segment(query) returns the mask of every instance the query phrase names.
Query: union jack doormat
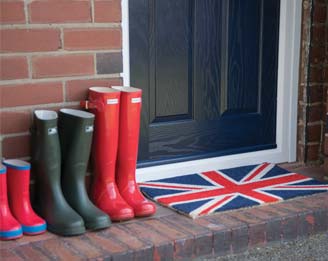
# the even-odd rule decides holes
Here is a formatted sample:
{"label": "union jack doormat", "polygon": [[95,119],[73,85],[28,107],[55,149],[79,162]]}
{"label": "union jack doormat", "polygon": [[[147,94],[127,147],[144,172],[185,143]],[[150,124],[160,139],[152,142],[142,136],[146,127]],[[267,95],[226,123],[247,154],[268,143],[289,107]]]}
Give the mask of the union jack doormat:
{"label": "union jack doormat", "polygon": [[263,164],[199,173],[139,183],[140,189],[145,195],[163,205],[194,218],[216,212],[254,206],[281,201],[290,198],[328,191],[328,184],[313,179],[296,173],[292,173],[273,164],[263,163]]}

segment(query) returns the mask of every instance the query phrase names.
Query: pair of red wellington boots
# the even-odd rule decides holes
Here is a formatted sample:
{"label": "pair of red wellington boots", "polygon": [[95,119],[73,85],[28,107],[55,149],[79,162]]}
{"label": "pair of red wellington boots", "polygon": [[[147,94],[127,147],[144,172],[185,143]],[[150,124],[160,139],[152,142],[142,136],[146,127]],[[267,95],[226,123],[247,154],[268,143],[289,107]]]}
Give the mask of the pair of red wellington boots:
{"label": "pair of red wellington boots", "polygon": [[30,163],[20,160],[3,160],[4,167],[1,163],[0,166],[0,240],[8,240],[20,238],[23,234],[30,235],[36,235],[44,233],[46,230],[46,223],[43,219],[36,215],[31,206],[29,193],[30,175]]}
{"label": "pair of red wellington boots", "polygon": [[93,87],[89,88],[89,96],[88,101],[81,102],[81,105],[95,114],[95,124],[92,153],[94,174],[94,179],[91,190],[91,198],[96,205],[110,216],[113,221],[121,221],[130,219],[134,217],[139,217],[150,216],[156,212],[155,204],[146,200],[140,191],[136,182],[135,176],[139,137],[141,104],[141,100],[142,90],[131,87],[113,86],[112,88],[104,87]]}

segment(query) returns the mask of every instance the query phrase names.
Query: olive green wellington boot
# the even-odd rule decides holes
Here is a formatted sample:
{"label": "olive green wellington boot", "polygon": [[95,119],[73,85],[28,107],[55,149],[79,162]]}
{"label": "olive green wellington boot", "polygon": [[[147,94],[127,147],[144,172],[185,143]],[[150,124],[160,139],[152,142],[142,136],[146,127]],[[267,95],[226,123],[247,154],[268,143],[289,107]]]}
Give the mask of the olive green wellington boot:
{"label": "olive green wellington boot", "polygon": [[67,201],[74,210],[81,215],[85,223],[86,228],[94,230],[106,228],[110,226],[111,222],[109,216],[96,207],[90,200],[86,191],[85,180],[88,160],[90,156],[91,144],[92,142],[94,115],[91,113],[79,110],[71,109],[61,109],[59,112],[59,119],[58,126],[62,156],[62,175],[61,182],[64,195]]}
{"label": "olive green wellington boot", "polygon": [[31,131],[32,133],[32,170],[36,175],[36,190],[37,212],[46,220],[48,230],[58,235],[69,236],[81,234],[85,232],[84,220],[71,208],[65,199],[61,187],[61,157],[59,137],[57,131],[57,114],[55,111],[43,110],[36,110],[34,113],[34,125]]}

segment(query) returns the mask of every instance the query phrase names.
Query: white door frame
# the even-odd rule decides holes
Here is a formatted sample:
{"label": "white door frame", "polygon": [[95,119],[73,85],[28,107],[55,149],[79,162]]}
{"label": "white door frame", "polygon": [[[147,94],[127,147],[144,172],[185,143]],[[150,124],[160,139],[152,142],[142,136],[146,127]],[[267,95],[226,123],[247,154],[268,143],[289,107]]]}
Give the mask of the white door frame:
{"label": "white door frame", "polygon": [[[296,161],[297,114],[298,85],[299,65],[299,61],[301,34],[301,22],[302,0],[281,0],[280,15],[279,54],[278,67],[278,83],[277,106],[277,129],[276,134],[277,148],[266,150],[204,159],[163,165],[137,169],[137,181],[142,181],[188,174],[198,172],[216,169],[221,169],[244,165],[255,164],[263,162],[271,162],[276,163]],[[122,24],[123,46],[123,73],[120,75],[123,77],[124,85],[130,85],[129,37],[129,17],[128,4],[129,0],[122,0]]]}

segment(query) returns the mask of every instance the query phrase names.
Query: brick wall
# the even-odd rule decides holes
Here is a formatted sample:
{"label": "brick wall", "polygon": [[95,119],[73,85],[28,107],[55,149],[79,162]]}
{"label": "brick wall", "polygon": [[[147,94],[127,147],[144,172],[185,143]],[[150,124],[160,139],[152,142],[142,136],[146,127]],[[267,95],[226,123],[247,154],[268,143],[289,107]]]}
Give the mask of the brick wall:
{"label": "brick wall", "polygon": [[8,158],[16,157],[28,159],[30,154],[29,129],[31,123],[33,110],[38,108],[56,110],[62,107],[78,107],[79,101],[86,97],[88,87],[96,85],[107,86],[114,84],[121,84],[120,74],[122,70],[122,59],[121,4],[119,0],[0,0],[0,21],[1,25],[0,36],[1,40],[0,49],[0,136],[0,156]]}
{"label": "brick wall", "polygon": [[302,37],[300,73],[298,127],[298,161],[304,162],[308,164],[321,164],[323,160],[325,119],[327,95],[328,79],[328,46],[327,42],[328,32],[328,0],[303,0]]}

